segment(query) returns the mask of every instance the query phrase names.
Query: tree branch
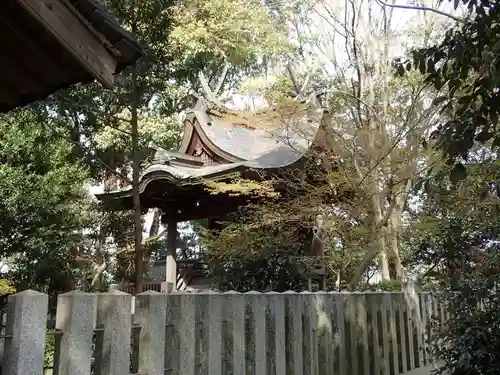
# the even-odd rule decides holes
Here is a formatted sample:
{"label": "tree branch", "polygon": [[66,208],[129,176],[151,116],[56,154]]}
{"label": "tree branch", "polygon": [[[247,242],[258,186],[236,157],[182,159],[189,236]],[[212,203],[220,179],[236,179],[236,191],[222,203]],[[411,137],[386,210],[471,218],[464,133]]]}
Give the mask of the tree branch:
{"label": "tree branch", "polygon": [[[89,155],[98,162],[106,169],[112,173],[119,177],[123,180],[128,184],[130,184],[133,182],[127,176],[119,172],[115,169],[110,166],[100,158],[96,155]],[[78,146],[84,153],[84,154],[88,154],[87,149],[81,143],[81,142],[70,139],[66,136],[60,133],[55,129],[51,127],[52,131],[57,135]]]}
{"label": "tree branch", "polygon": [[300,93],[299,91],[298,95],[303,95],[307,88],[310,82],[311,74],[309,71],[306,76],[305,80],[301,88],[300,89]]}
{"label": "tree branch", "polygon": [[383,7],[387,6],[387,7],[403,9],[417,10],[424,11],[429,11],[449,18],[452,19],[457,22],[462,23],[466,23],[466,20],[460,18],[452,15],[450,14],[437,9],[425,6],[420,6],[402,5],[390,4],[386,3],[381,0],[375,0]]}
{"label": "tree branch", "polygon": [[103,126],[112,128],[113,129],[124,134],[128,136],[132,136],[132,134],[131,133],[127,131],[114,126],[109,124],[108,122],[108,124],[104,124]]}

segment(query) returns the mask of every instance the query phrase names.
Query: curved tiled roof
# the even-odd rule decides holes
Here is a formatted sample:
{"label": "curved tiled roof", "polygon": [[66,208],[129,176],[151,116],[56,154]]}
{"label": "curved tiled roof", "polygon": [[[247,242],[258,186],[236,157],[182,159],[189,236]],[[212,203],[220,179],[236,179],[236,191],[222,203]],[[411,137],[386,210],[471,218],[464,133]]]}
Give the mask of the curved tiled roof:
{"label": "curved tiled roof", "polygon": [[[235,161],[223,164],[216,164],[200,166],[183,164],[178,162],[182,158],[181,154],[160,150],[160,157],[151,165],[142,172],[140,179],[140,192],[143,193],[151,181],[164,180],[178,186],[200,184],[205,180],[215,179],[248,169],[269,170],[284,168],[292,165],[300,160],[308,150],[316,138],[324,112],[322,108],[310,103],[302,116],[292,123],[281,124],[275,131],[267,131],[263,129],[254,129],[241,127],[225,122],[207,114],[206,110],[198,104],[192,112],[197,117],[197,132],[204,132],[199,135],[205,137],[214,149],[219,149],[233,157]],[[118,191],[105,194],[96,195],[98,199],[120,199],[130,197],[132,193],[131,187],[127,187]]]}
{"label": "curved tiled roof", "polygon": [[280,120],[278,125],[274,127],[263,124],[259,127],[254,128],[239,126],[209,114],[200,101],[193,111],[201,130],[215,147],[239,160],[251,162],[247,165],[257,168],[279,168],[292,164],[302,157],[316,137],[323,114],[323,109],[318,107],[312,97],[304,103],[305,108],[285,121]]}

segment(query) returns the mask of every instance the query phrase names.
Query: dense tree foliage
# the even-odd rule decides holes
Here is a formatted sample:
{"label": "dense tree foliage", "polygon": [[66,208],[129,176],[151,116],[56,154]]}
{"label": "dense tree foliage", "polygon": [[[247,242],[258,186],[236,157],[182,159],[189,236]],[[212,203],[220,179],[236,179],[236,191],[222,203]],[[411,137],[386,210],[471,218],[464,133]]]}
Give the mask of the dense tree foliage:
{"label": "dense tree foliage", "polygon": [[83,241],[82,229],[88,226],[88,217],[79,213],[86,208],[86,193],[84,188],[89,172],[74,157],[71,152],[71,145],[51,129],[45,126],[46,116],[39,111],[27,109],[2,116],[0,120],[0,194],[2,198],[0,202],[1,219],[0,224],[0,246],[2,259],[11,258],[9,273],[19,287],[71,289],[74,277],[71,262]]}
{"label": "dense tree foliage", "polygon": [[[413,59],[416,67],[423,73],[427,74],[427,81],[437,89],[442,91],[443,95],[435,100],[435,105],[441,107],[441,113],[449,119],[438,129],[439,137],[439,145],[450,162],[467,159],[475,144],[481,144],[496,149],[500,144],[500,138],[497,127],[500,110],[497,103],[499,96],[498,89],[499,83],[498,64],[500,49],[497,38],[500,14],[497,1],[482,1],[469,0],[461,2],[469,9],[468,17],[447,30],[443,39],[434,45],[413,51]],[[454,2],[455,10],[460,2]],[[462,166],[456,167],[462,172]]]}

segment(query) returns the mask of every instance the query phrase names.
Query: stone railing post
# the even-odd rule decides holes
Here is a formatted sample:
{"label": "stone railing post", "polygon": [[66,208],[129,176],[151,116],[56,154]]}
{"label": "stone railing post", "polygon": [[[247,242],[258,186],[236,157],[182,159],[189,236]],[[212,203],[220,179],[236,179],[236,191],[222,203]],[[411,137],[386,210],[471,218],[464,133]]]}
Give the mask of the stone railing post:
{"label": "stone railing post", "polygon": [[8,297],[8,303],[6,335],[12,335],[5,342],[2,371],[2,375],[38,375],[43,374],[45,341],[47,320],[48,304],[48,295],[31,290],[27,290]]}
{"label": "stone railing post", "polygon": [[91,369],[91,362],[93,353],[92,344],[93,333],[96,321],[97,305],[97,295],[78,291],[72,291],[58,296],[58,300],[56,316],[56,329],[61,330],[62,334],[59,349],[59,354],[55,359],[56,374],[61,375],[90,375]]}
{"label": "stone railing post", "polygon": [[138,370],[141,375],[156,375],[164,373],[165,358],[165,343],[166,325],[167,303],[167,295],[153,291],[147,291],[136,296],[135,301],[135,322],[141,326],[139,338],[139,368]]}
{"label": "stone railing post", "polygon": [[131,332],[131,321],[132,323],[131,311],[132,295],[120,291],[114,290],[107,293],[99,294],[98,299],[97,322],[97,329],[103,328],[101,344],[97,362],[99,367],[99,375],[118,375],[129,374],[130,368]]}
{"label": "stone railing post", "polygon": [[298,294],[292,291],[283,292],[283,297],[285,301],[285,317],[286,325],[285,329],[287,330],[289,338],[286,343],[286,349],[290,356],[287,360],[287,369],[286,373],[292,375],[302,375],[304,370],[303,359],[303,348],[304,344],[303,342],[302,309],[302,300],[300,299]]}

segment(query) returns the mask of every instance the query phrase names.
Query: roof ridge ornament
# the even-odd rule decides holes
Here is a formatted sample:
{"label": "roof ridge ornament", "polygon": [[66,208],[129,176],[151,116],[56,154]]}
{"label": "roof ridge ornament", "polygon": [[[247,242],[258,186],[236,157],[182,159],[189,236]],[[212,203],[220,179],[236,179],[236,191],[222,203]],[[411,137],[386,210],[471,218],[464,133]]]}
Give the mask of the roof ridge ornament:
{"label": "roof ridge ornament", "polygon": [[206,78],[202,70],[199,71],[198,76],[201,85],[206,99],[219,105],[223,105],[223,101],[225,98],[220,94],[226,80],[229,72],[230,66],[228,62],[226,62],[223,69],[222,73],[217,82],[217,85],[213,91],[210,87],[209,82]]}
{"label": "roof ridge ornament", "polygon": [[308,95],[305,95],[306,90],[307,90],[310,83],[311,73],[312,72],[308,71],[305,79],[304,80],[303,84],[300,86],[298,82],[291,63],[289,60],[286,66],[286,69],[291,79],[294,90],[293,94],[295,95],[295,99],[300,101],[305,100]]}

